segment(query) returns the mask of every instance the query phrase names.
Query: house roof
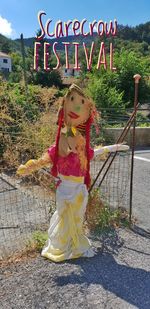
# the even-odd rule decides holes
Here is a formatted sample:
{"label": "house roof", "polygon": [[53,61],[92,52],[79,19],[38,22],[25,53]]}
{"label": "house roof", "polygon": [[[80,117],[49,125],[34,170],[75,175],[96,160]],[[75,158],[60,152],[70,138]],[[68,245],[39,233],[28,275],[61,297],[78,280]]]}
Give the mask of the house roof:
{"label": "house roof", "polygon": [[11,58],[8,54],[5,53],[0,51],[0,57]]}

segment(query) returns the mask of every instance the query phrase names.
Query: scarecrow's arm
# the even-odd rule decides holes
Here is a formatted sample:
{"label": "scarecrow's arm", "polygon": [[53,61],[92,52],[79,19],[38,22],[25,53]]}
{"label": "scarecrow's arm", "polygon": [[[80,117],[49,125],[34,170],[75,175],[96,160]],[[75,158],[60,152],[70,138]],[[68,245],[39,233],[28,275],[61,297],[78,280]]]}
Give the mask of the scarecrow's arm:
{"label": "scarecrow's arm", "polygon": [[112,145],[106,146],[95,148],[94,151],[94,157],[96,157],[98,155],[102,155],[106,153],[114,152],[119,151],[125,151],[129,150],[129,146],[128,145],[120,144],[116,144]]}
{"label": "scarecrow's arm", "polygon": [[24,176],[29,175],[38,170],[42,168],[47,166],[52,163],[52,162],[48,153],[49,152],[47,152],[43,154],[42,157],[36,160],[32,159],[27,162],[26,164],[22,165],[19,166],[16,173],[20,176]]}

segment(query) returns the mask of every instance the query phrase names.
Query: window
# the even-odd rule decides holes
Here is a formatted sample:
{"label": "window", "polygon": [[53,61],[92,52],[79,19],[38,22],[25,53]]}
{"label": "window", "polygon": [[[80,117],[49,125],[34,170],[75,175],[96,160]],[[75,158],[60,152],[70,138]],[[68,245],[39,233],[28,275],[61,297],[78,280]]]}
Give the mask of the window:
{"label": "window", "polygon": [[1,71],[4,72],[9,72],[9,68],[3,68],[2,66]]}
{"label": "window", "polygon": [[8,59],[3,59],[3,63],[8,63]]}

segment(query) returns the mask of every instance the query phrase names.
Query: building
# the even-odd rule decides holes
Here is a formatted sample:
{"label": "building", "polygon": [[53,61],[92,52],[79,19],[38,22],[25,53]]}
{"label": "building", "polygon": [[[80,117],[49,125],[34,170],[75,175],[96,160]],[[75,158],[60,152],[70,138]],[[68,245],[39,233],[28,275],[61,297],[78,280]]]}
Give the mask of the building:
{"label": "building", "polygon": [[11,72],[12,70],[12,63],[11,58],[8,54],[1,52],[0,53],[0,71],[5,72]]}
{"label": "building", "polygon": [[74,65],[69,65],[69,68],[67,69],[64,67],[62,67],[62,74],[64,78],[67,77],[79,77],[80,75],[80,71],[75,69],[74,70]]}
{"label": "building", "polygon": [[65,66],[61,67],[59,70],[62,80],[62,83],[67,86],[69,86],[73,83],[76,83],[76,79],[79,78],[80,74],[81,71],[79,70],[74,69],[74,65],[73,64],[69,64],[69,68],[67,70]]}

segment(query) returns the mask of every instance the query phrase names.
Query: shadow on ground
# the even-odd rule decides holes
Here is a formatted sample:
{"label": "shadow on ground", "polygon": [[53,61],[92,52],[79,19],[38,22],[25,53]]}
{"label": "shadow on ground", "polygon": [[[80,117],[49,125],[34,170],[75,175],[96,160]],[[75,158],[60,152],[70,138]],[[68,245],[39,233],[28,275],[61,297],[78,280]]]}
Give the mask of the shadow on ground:
{"label": "shadow on ground", "polygon": [[74,309],[78,308],[85,309],[134,309],[150,309],[150,283],[149,260],[150,260],[149,239],[127,229],[122,229],[118,231],[112,230],[98,237],[91,237],[93,245],[99,250],[93,258],[82,258],[59,263],[55,263],[43,258],[39,255],[34,259],[14,265],[9,265],[3,269],[3,274],[1,279],[2,293],[2,301],[0,308],[30,309],[67,309],[65,308]]}
{"label": "shadow on ground", "polygon": [[[65,286],[71,284],[76,285],[84,285],[88,288],[91,284],[96,285],[100,285],[107,291],[112,293],[118,297],[122,299],[128,303],[137,307],[141,309],[150,309],[150,272],[139,268],[135,268],[131,267],[122,261],[121,263],[117,261],[117,254],[123,244],[123,241],[119,239],[118,235],[115,231],[111,231],[111,234],[104,234],[101,240],[102,246],[97,255],[90,259],[90,265],[89,263],[89,259],[85,260],[80,259],[66,262],[70,265],[80,265],[81,269],[81,274],[77,274],[73,272],[68,275],[61,276],[57,276],[54,280],[59,287]],[[132,250],[139,253],[143,256],[144,254],[150,256],[150,254],[137,250],[132,249],[125,246],[128,250]]]}

